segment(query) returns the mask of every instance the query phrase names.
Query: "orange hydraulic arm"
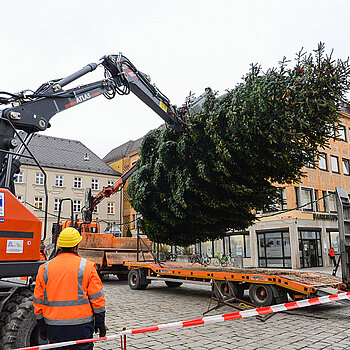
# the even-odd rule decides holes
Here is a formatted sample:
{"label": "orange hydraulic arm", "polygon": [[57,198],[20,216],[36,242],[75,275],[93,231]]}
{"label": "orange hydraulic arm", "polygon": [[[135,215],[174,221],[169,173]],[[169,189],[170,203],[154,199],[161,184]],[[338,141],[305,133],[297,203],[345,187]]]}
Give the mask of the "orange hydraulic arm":
{"label": "orange hydraulic arm", "polygon": [[93,209],[105,198],[108,198],[119,190],[124,186],[126,182],[135,171],[136,169],[137,163],[136,163],[122,175],[119,181],[118,181],[112,186],[108,186],[104,188],[95,196],[88,195],[88,197],[86,201],[86,207],[83,211],[84,215],[92,213]]}

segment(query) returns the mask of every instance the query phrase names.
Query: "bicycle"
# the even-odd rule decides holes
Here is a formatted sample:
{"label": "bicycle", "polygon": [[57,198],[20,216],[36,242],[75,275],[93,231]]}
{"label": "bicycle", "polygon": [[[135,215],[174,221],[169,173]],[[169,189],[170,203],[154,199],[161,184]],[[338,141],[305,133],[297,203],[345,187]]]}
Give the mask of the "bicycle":
{"label": "bicycle", "polygon": [[219,253],[216,253],[215,255],[215,259],[213,263],[215,267],[216,266],[217,267],[221,265],[222,267],[226,267],[229,265],[233,265],[234,261],[234,258],[231,258],[231,256],[227,254],[222,256],[221,259]]}
{"label": "bicycle", "polygon": [[197,263],[201,264],[201,258],[199,254],[194,254],[188,257],[189,261],[189,262],[193,263]]}
{"label": "bicycle", "polygon": [[206,254],[204,254],[203,256],[202,254],[201,260],[201,264],[205,266],[207,266],[211,264],[211,257]]}
{"label": "bicycle", "polygon": [[231,255],[227,255],[222,258],[225,258],[221,260],[221,265],[224,267],[230,266],[234,267],[235,265],[235,261],[234,257],[230,256]]}

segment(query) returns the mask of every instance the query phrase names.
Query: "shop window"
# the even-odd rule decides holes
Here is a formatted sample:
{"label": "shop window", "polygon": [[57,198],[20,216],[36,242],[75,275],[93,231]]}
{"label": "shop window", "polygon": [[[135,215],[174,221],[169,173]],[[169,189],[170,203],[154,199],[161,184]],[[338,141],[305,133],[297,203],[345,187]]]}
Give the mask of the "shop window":
{"label": "shop window", "polygon": [[299,230],[299,249],[301,253],[300,258],[301,267],[319,267],[323,266],[321,242],[320,231],[312,230]]}
{"label": "shop window", "polygon": [[338,139],[341,141],[345,141],[345,142],[347,141],[346,130],[345,126],[343,125],[338,125]]}
{"label": "shop window", "polygon": [[318,166],[320,170],[324,170],[326,171],[328,170],[327,163],[327,155],[324,153],[319,153],[318,158]]}
{"label": "shop window", "polygon": [[350,169],[349,160],[347,159],[342,158],[343,172],[344,175],[350,175]]}
{"label": "shop window", "polygon": [[248,231],[243,233],[230,235],[227,240],[227,244],[230,248],[228,250],[234,258],[239,256],[242,257],[247,258],[251,257],[250,236]]}
{"label": "shop window", "polygon": [[339,231],[334,231],[328,230],[329,236],[329,243],[330,247],[333,247],[335,255],[336,254],[340,254],[340,244]]}
{"label": "shop window", "polygon": [[258,243],[259,267],[286,268],[291,268],[291,258],[290,237],[289,232],[285,231],[278,232],[257,232]]}
{"label": "shop window", "polygon": [[339,173],[339,166],[338,157],[334,156],[329,157],[331,158],[331,169],[333,173]]}

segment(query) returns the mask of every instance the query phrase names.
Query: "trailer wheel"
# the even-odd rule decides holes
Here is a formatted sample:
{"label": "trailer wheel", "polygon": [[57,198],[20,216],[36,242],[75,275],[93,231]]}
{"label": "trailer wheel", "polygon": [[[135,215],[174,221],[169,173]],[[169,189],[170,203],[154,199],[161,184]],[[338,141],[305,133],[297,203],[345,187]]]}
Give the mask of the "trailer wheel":
{"label": "trailer wheel", "polygon": [[259,307],[267,306],[275,304],[275,300],[272,289],[269,285],[259,284],[251,284],[249,288],[249,296],[252,303]]}
{"label": "trailer wheel", "polygon": [[[233,282],[229,282],[230,285],[233,291],[236,298],[241,299],[243,298],[244,293],[244,289],[242,285],[238,283]],[[225,295],[229,295],[230,297],[234,297],[233,296],[229,287],[226,282],[227,281],[216,281],[217,285],[221,292],[222,293]],[[215,293],[215,295],[218,299],[219,298],[219,294],[217,293]]]}
{"label": "trailer wheel", "polygon": [[0,316],[0,348],[5,350],[37,345],[42,343],[39,339],[39,332],[34,315],[32,302],[34,297],[28,297],[28,291],[21,291],[11,297],[5,305]]}
{"label": "trailer wheel", "polygon": [[128,283],[130,288],[134,290],[141,290],[146,289],[146,288],[148,284],[142,283],[141,282],[141,275],[140,270],[136,269],[134,269],[130,271],[128,275]]}
{"label": "trailer wheel", "polygon": [[165,281],[165,283],[167,286],[167,287],[171,288],[175,288],[179,287],[184,283],[180,282],[175,282],[169,281]]}

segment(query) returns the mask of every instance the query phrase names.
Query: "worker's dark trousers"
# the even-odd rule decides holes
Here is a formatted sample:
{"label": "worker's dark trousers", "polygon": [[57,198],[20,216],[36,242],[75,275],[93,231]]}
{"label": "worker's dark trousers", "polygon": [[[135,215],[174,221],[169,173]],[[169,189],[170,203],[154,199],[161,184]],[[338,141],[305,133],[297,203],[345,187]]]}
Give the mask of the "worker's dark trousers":
{"label": "worker's dark trousers", "polygon": [[333,261],[334,266],[336,266],[337,265],[335,256],[330,256],[332,261]]}
{"label": "worker's dark trousers", "polygon": [[[94,330],[94,323],[92,322],[79,325],[65,326],[55,326],[47,325],[47,336],[50,343],[54,343],[75,340],[92,338]],[[56,349],[58,350],[93,350],[93,343],[86,343],[67,347],[62,347]]]}

